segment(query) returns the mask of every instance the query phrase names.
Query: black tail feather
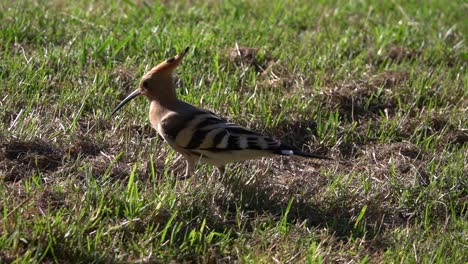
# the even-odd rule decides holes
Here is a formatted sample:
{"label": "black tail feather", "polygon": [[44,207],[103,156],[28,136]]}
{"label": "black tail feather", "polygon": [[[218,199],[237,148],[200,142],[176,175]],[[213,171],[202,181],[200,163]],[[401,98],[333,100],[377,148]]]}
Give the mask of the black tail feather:
{"label": "black tail feather", "polygon": [[295,155],[303,157],[312,158],[321,159],[332,160],[332,158],[325,156],[313,153],[309,153],[295,150],[293,150],[294,154]]}

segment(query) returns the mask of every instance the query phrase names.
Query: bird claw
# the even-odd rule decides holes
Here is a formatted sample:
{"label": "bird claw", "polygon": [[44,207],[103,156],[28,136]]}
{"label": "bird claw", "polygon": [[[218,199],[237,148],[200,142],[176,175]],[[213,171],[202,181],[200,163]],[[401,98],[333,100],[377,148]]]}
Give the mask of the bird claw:
{"label": "bird claw", "polygon": [[181,180],[186,180],[190,178],[192,176],[190,175],[181,175],[183,176],[178,176],[178,179]]}

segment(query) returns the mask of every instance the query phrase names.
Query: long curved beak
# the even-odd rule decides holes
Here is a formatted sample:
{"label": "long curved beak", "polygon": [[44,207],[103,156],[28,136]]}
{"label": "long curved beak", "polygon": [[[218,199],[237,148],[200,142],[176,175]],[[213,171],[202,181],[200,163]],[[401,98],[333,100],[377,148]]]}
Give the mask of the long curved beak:
{"label": "long curved beak", "polygon": [[138,89],[134,91],[123,100],[112,112],[111,115],[112,116],[119,110],[127,103],[139,95],[140,95],[140,93],[139,89]]}

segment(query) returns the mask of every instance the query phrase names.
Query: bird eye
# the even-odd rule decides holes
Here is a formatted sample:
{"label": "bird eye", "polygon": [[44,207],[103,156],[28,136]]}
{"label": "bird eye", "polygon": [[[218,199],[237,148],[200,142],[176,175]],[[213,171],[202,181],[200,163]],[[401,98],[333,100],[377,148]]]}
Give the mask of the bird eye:
{"label": "bird eye", "polygon": [[176,59],[173,57],[172,57],[168,59],[167,58],[166,62],[171,63]]}
{"label": "bird eye", "polygon": [[148,87],[148,81],[146,80],[144,80],[142,84],[143,88],[147,89]]}

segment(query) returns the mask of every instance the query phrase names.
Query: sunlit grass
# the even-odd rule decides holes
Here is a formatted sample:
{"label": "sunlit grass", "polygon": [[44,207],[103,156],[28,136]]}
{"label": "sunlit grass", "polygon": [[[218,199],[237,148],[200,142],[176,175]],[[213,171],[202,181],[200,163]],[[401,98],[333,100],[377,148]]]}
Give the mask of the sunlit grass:
{"label": "sunlit grass", "polygon": [[[166,4],[128,1],[66,1],[0,1],[0,8],[0,201],[0,262],[170,262],[275,262],[284,263],[373,262],[464,263],[468,258],[466,247],[467,227],[467,92],[466,3],[459,1],[402,2],[398,1],[322,1],[312,4],[307,1],[230,1],[220,2],[174,1]],[[229,120],[268,134],[307,151],[317,151],[333,157],[336,161],[324,162],[295,158],[264,159],[232,165],[222,179],[212,167],[199,166],[195,176],[187,181],[177,180],[186,163],[148,126],[148,104],[143,98],[132,101],[116,116],[110,119],[109,114],[119,101],[136,87],[142,75],[151,67],[188,46],[192,47],[178,70],[178,93],[181,99],[216,112]]]}

